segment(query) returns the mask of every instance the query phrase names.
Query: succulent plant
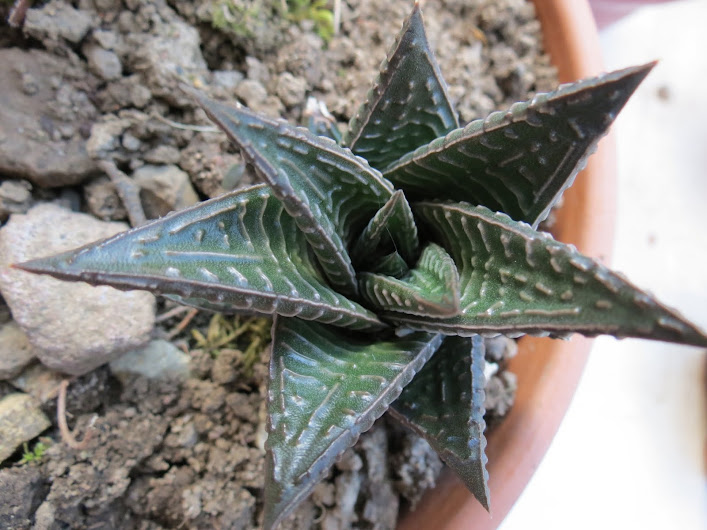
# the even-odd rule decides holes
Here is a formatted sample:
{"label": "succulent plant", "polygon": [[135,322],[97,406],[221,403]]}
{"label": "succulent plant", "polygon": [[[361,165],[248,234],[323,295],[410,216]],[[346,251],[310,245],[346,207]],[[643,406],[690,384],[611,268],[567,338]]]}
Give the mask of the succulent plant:
{"label": "succulent plant", "polygon": [[302,500],[342,453],[387,410],[425,437],[486,508],[489,504],[484,437],[483,334],[565,336],[573,332],[649,338],[705,346],[706,334],[598,262],[536,229],[585,163],[586,158],[652,65],[634,67],[568,85],[460,128],[439,69],[427,42],[419,7],[415,5],[366,100],[342,137],[331,122],[310,119],[311,131],[257,115],[245,108],[228,106],[196,93],[196,100],[235,143],[267,184],[238,190],[116,236],[70,252],[17,265],[23,270],[125,289],[146,289],[197,307],[221,311],[274,315],[269,380],[265,507],[265,528],[273,528]]}

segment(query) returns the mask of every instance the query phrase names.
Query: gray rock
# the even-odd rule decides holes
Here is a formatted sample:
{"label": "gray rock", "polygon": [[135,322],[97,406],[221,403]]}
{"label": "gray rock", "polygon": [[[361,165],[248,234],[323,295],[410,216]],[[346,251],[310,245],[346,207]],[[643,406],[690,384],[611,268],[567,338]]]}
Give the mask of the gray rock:
{"label": "gray rock", "polygon": [[91,44],[83,47],[83,52],[86,57],[90,70],[103,79],[107,81],[119,79],[122,75],[122,65],[118,56],[113,52],[102,48],[96,45]]}
{"label": "gray rock", "polygon": [[228,93],[233,93],[238,84],[243,80],[243,75],[240,71],[220,70],[212,72],[213,78],[213,84],[218,87],[225,89]]}
{"label": "gray rock", "polygon": [[13,378],[19,374],[35,357],[26,334],[15,322],[11,321],[0,327],[0,380],[5,380]]}
{"label": "gray rock", "polygon": [[262,113],[271,117],[280,117],[284,110],[284,106],[279,98],[275,96],[268,96],[266,88],[258,81],[246,79],[237,86],[236,95],[240,99],[253,111]]}
{"label": "gray rock", "polygon": [[58,527],[56,526],[55,509],[54,504],[50,501],[44,501],[39,507],[34,514],[34,525],[31,530],[54,530]]}
{"label": "gray rock", "polygon": [[127,218],[127,213],[120,199],[112,182],[106,177],[99,177],[84,186],[84,195],[89,211],[97,217],[105,221],[112,220],[123,220]]}
{"label": "gray rock", "polygon": [[247,76],[249,79],[257,81],[266,85],[270,78],[270,74],[267,66],[262,62],[256,58],[251,56],[247,56],[246,59]]}
{"label": "gray rock", "polygon": [[111,362],[109,366],[113,374],[121,380],[137,375],[151,379],[185,379],[189,376],[190,366],[190,357],[172,344],[164,340],[154,340],[142,349],[132,351]]}
{"label": "gray rock", "polygon": [[121,142],[124,148],[129,151],[136,151],[140,149],[141,145],[140,140],[128,132],[123,134]]}
{"label": "gray rock", "polygon": [[12,316],[9,309],[1,296],[0,299],[0,324],[4,324],[12,320]]}
{"label": "gray rock", "polygon": [[141,76],[136,74],[122,78],[108,84],[103,90],[99,91],[97,97],[101,110],[105,112],[113,112],[126,107],[144,108],[150,102],[152,95],[150,91],[145,85],[141,83]]}
{"label": "gray rock", "polygon": [[[127,36],[126,43],[131,54],[130,59],[131,63],[140,67],[148,87],[154,95],[161,97],[170,103],[179,106],[191,104],[191,100],[178,88],[179,79],[187,78],[204,80],[209,71],[201,52],[199,32],[196,28],[184,22],[172,12],[173,18],[163,23],[156,23],[151,33],[138,33]],[[165,16],[166,9],[160,13]]]}
{"label": "gray rock", "polygon": [[132,176],[141,190],[140,195],[147,218],[155,218],[163,216],[171,211],[182,209],[197,203],[199,199],[191,184],[188,174],[174,165],[164,165],[160,166],[146,165],[136,169]]}
{"label": "gray rock", "polygon": [[0,220],[5,220],[11,213],[25,213],[30,207],[32,203],[32,197],[31,193],[32,187],[29,182],[22,180],[6,180],[0,184]]}
{"label": "gray rock", "polygon": [[44,413],[40,410],[38,402],[31,396],[21,393],[14,393],[6,396],[0,400],[0,462],[2,462],[14,453],[17,448],[36,437],[49,427],[51,423]]}
{"label": "gray rock", "polygon": [[504,371],[497,375],[494,375],[487,380],[485,386],[485,400],[484,407],[486,411],[486,415],[490,417],[493,416],[501,417],[505,416],[514,403],[517,386],[517,379],[516,375],[508,371]]}
{"label": "gray rock", "polygon": [[111,115],[106,115],[101,122],[97,122],[92,125],[90,136],[86,143],[86,149],[89,155],[95,159],[105,159],[110,158],[110,155],[121,148],[121,135],[132,123],[127,119],[121,119]]}
{"label": "gray rock", "polygon": [[9,529],[30,528],[33,514],[42,499],[45,489],[41,486],[43,481],[41,473],[36,466],[24,466],[19,468],[8,468],[0,470],[0,509],[0,528]]}
{"label": "gray rock", "polygon": [[497,362],[506,361],[512,358],[517,354],[518,348],[516,340],[500,335],[496,337],[488,338],[484,339],[486,349],[485,354],[486,359],[492,362]]}
{"label": "gray rock", "polygon": [[[179,165],[182,169],[188,172],[192,182],[199,191],[210,198],[220,195],[232,188],[227,186],[239,184],[245,172],[246,166],[240,154],[228,154],[221,149],[219,139],[196,134],[187,147],[181,151]],[[226,175],[234,182],[226,182]]]}
{"label": "gray rock", "polygon": [[168,145],[160,145],[144,154],[143,158],[147,163],[156,165],[165,164],[177,164],[180,159],[180,152],[176,147]]}
{"label": "gray rock", "polygon": [[304,105],[305,101],[305,95],[307,87],[307,81],[300,77],[296,77],[288,72],[283,72],[278,76],[276,90],[277,95],[286,106],[291,107],[298,105]]}
{"label": "gray rock", "polygon": [[103,29],[96,29],[92,34],[92,39],[101,47],[106,50],[114,50],[120,46],[121,42],[119,34],[114,31]]}
{"label": "gray rock", "polygon": [[[0,49],[0,64],[8,66],[0,74],[0,173],[26,179],[41,187],[69,186],[77,184],[96,169],[95,164],[87,154],[84,138],[72,133],[95,118],[95,109],[84,93],[73,88],[67,77],[73,66],[66,59],[38,50],[27,51],[14,48]],[[31,94],[25,90],[26,81],[30,76],[33,80]]]}
{"label": "gray rock", "polygon": [[154,324],[154,295],[140,291],[122,292],[109,287],[94,287],[81,283],[66,282],[9,268],[9,264],[72,249],[96,240],[110,236],[127,228],[124,223],[105,223],[85,214],[71,212],[51,204],[41,204],[33,208],[25,215],[13,215],[0,232],[0,290],[17,322],[26,332],[41,362],[53,369],[76,375],[83,374],[129,350],[142,346],[148,341]]}
{"label": "gray rock", "polygon": [[236,94],[248,107],[252,109],[258,106],[264,102],[268,95],[264,85],[259,81],[251,79],[246,79],[239,84],[236,90]]}
{"label": "gray rock", "polygon": [[64,39],[74,44],[79,43],[93,26],[93,19],[87,11],[74,9],[69,3],[57,0],[52,0],[43,6],[33,9],[27,9],[23,29],[29,35],[40,40],[58,41],[60,39]]}

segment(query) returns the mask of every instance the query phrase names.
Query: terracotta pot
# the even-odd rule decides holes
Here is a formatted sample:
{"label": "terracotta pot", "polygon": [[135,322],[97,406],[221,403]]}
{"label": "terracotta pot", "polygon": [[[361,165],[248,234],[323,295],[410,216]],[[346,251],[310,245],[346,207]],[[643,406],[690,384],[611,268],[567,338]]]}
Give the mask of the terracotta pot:
{"label": "terracotta pot", "polygon": [[[491,497],[491,516],[487,513],[452,473],[445,470],[436,488],[425,496],[415,511],[403,519],[399,528],[405,530],[428,528],[451,530],[479,530],[497,528],[522,492],[547,450],[571,401],[589,353],[592,341],[576,335],[569,341],[524,337],[520,343],[520,352],[509,367],[518,377],[518,392],[511,413],[489,434],[487,450]],[[598,149],[565,197],[554,233],[558,240],[573,244],[584,253],[607,261],[611,251],[615,211],[615,152],[612,137],[608,136],[601,141]],[[598,36],[591,10],[586,0],[535,0],[537,14],[543,28],[546,48],[558,69],[560,82],[567,82],[598,74],[603,70]]]}

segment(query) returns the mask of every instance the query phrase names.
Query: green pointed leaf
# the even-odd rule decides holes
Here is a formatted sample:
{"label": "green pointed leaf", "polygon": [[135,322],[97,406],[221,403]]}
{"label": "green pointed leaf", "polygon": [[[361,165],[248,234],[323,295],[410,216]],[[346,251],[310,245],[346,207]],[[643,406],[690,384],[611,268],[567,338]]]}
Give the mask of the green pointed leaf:
{"label": "green pointed leaf", "polygon": [[418,221],[436,242],[447,249],[459,268],[461,288],[461,315],[447,319],[431,319],[395,314],[390,320],[408,327],[468,336],[477,333],[500,333],[515,335],[524,333],[560,335],[575,332],[590,336],[608,334],[620,337],[636,337],[702,346],[707,346],[707,336],[685,319],[598,262],[581,254],[572,246],[555,241],[549,234],[539,233],[526,224],[513,221],[504,214],[494,214],[486,208],[457,203],[420,203],[413,206]]}
{"label": "green pointed leaf", "polygon": [[552,206],[586,163],[587,158],[634,90],[653,67],[653,63],[643,66],[629,68],[564,86],[549,94],[539,94],[528,102],[514,104],[507,112],[497,112],[482,120],[477,120],[416,150],[384,170],[384,175],[405,192],[410,200],[442,199],[467,202],[505,213],[517,221],[523,221],[535,226],[546,217]]}
{"label": "green pointed leaf", "polygon": [[282,203],[262,184],[208,201],[100,242],[55,256],[31,261],[17,266],[28,271],[50,274],[59,278],[109,285],[122,289],[144,289],[160,294],[177,295],[199,305],[197,298],[207,302],[213,307],[264,314],[277,314],[315,320],[355,329],[381,328],[382,324],[374,314],[330,288],[317,267],[306,240],[294,221],[284,210]]}
{"label": "green pointed leaf", "polygon": [[356,241],[351,251],[351,255],[354,263],[361,264],[372,263],[374,257],[393,250],[399,253],[407,263],[413,264],[417,256],[419,244],[417,229],[410,206],[401,190],[397,190],[388,201],[371,219],[366,227]]}
{"label": "green pointed leaf", "polygon": [[485,508],[489,511],[488,473],[486,469],[487,458],[485,454],[486,440],[483,434],[486,426],[484,419],[484,342],[482,336],[476,335],[470,338],[460,337],[446,337],[442,345],[432,358],[415,377],[389,409],[389,413],[427,440],[447,465],[456,472],[468,488]]}
{"label": "green pointed leaf", "polygon": [[268,400],[269,432],[266,447],[265,528],[273,528],[306,496],[339,455],[356,441],[388,407],[440,345],[443,336],[429,333],[415,333],[402,338],[393,337],[389,340],[379,340],[375,337],[348,335],[326,326],[294,319],[278,318],[274,328]]}
{"label": "green pointed leaf", "polygon": [[359,232],[394,191],[392,185],[364,160],[327,138],[315,135],[303,128],[296,128],[286,123],[262,117],[244,108],[236,108],[213,101],[197,93],[196,98],[212,120],[224,130],[272,189],[305,234],[321,264],[328,279],[337,290],[348,295],[356,294],[357,288],[354,269],[346,249],[353,236]]}
{"label": "green pointed leaf", "polygon": [[411,14],[406,21],[388,58],[381,66],[381,73],[367,96],[366,100],[352,120],[343,140],[355,153],[367,159],[372,166],[381,169],[386,167],[404,155],[458,127],[456,115],[448,98],[444,81],[426,37],[419,5],[416,4]]}
{"label": "green pointed leaf", "polygon": [[379,310],[401,312],[425,316],[454,316],[460,311],[459,286],[459,276],[454,261],[443,248],[435,244],[429,244],[424,250],[416,266],[404,278],[400,279],[379,274],[365,273],[360,274],[360,291],[369,304]]}
{"label": "green pointed leaf", "polygon": [[399,253],[395,251],[380,259],[378,263],[371,266],[371,272],[397,278],[402,278],[409,273],[409,268],[405,260],[401,257]]}

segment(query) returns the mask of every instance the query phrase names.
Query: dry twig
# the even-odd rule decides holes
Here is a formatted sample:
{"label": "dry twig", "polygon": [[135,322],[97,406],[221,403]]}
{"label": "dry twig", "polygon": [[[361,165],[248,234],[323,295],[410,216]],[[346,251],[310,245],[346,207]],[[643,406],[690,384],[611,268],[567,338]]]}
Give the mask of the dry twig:
{"label": "dry twig", "polygon": [[191,308],[187,306],[177,306],[159,315],[155,319],[155,323],[160,323],[170,319],[190,310]]}
{"label": "dry twig", "polygon": [[98,161],[99,167],[108,175],[127,211],[131,226],[136,227],[144,224],[147,220],[140,200],[139,191],[139,187],[126,174],[119,170],[113,162],[105,160]]}
{"label": "dry twig", "polygon": [[190,308],[187,314],[178,325],[174,328],[167,334],[167,338],[171,339],[175,337],[180,334],[197,314],[199,309],[194,308]]}
{"label": "dry twig", "polygon": [[151,116],[160,121],[172,127],[177,129],[186,130],[205,133],[221,133],[222,131],[216,127],[210,126],[195,125],[185,124],[168,119],[156,113],[152,113]]}
{"label": "dry twig", "polygon": [[25,17],[27,11],[31,4],[31,0],[16,0],[13,6],[7,19],[8,25],[12,27],[19,27],[23,24]]}
{"label": "dry twig", "polygon": [[65,379],[60,383],[57,404],[57,420],[61,435],[62,441],[71,448],[77,450],[85,449],[88,443],[92,437],[95,431],[93,428],[93,423],[92,421],[82,441],[78,442],[73,434],[68,427],[66,419],[66,396],[69,383],[69,379]]}

